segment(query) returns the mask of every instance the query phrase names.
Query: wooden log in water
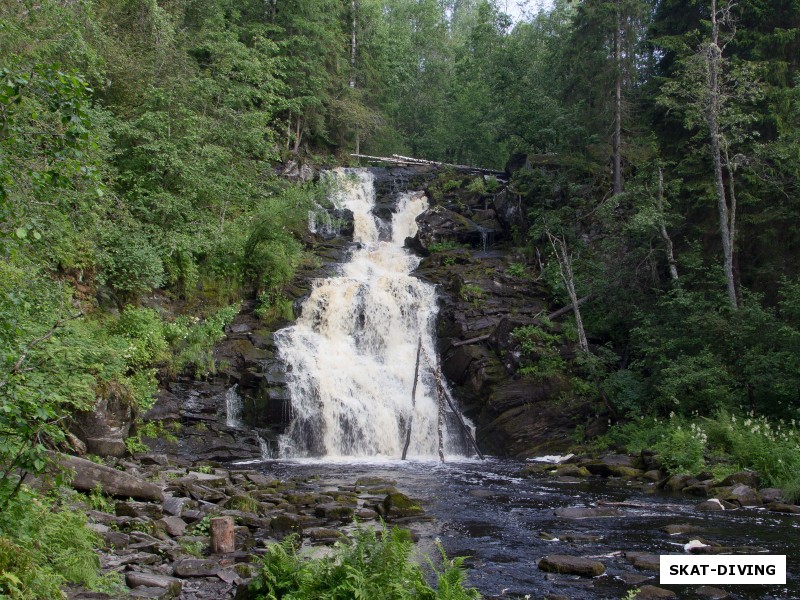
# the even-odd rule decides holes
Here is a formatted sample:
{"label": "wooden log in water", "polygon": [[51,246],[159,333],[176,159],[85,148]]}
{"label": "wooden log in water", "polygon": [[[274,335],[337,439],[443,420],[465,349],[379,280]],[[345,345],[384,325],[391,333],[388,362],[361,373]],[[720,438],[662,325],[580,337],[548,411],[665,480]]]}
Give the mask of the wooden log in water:
{"label": "wooden log in water", "polygon": [[414,379],[412,390],[412,405],[406,430],[406,438],[402,454],[402,460],[406,460],[407,453],[410,443],[411,432],[413,420],[413,414],[415,406],[415,398],[417,386],[419,366],[421,351],[421,337],[419,337],[415,366]]}

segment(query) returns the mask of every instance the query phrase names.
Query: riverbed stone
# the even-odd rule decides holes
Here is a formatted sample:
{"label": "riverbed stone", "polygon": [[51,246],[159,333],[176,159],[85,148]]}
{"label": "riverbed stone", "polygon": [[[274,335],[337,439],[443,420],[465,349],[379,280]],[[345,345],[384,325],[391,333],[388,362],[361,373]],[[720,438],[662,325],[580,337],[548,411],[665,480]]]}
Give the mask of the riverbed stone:
{"label": "riverbed stone", "polygon": [[660,528],[661,531],[670,535],[679,535],[698,532],[703,530],[701,527],[694,525],[690,523],[683,523],[679,524],[673,524],[664,526]]}
{"label": "riverbed stone", "polygon": [[694,591],[699,596],[708,600],[725,600],[731,597],[729,593],[723,589],[709,586],[701,586]]}
{"label": "riverbed stone", "polygon": [[334,502],[319,505],[315,507],[314,512],[315,516],[329,520],[339,520],[344,521],[352,519],[354,512],[353,508],[349,506],[345,506],[339,503]]}
{"label": "riverbed stone", "polygon": [[660,569],[660,559],[659,555],[641,552],[626,552],[625,555],[628,561],[637,569],[659,571]]}
{"label": "riverbed stone", "polygon": [[757,492],[752,488],[743,484],[733,485],[728,494],[720,497],[721,499],[742,506],[757,506],[762,504],[761,499]]}
{"label": "riverbed stone", "polygon": [[688,483],[694,478],[688,475],[682,474],[670,476],[664,483],[663,487],[664,491],[677,492],[692,484]]}
{"label": "riverbed stone", "polygon": [[671,598],[677,598],[677,594],[669,590],[659,587],[651,585],[643,585],[639,590],[635,597],[637,600],[653,600]]}
{"label": "riverbed stone", "polygon": [[424,510],[419,505],[417,501],[399,492],[388,494],[384,499],[382,505],[386,515],[393,518],[409,517],[418,516],[424,514]]}
{"label": "riverbed stone", "polygon": [[783,502],[783,490],[779,488],[761,488],[758,492],[764,504],[769,504],[775,502]]}
{"label": "riverbed stone", "polygon": [[590,476],[589,470],[585,467],[573,464],[566,464],[558,467],[555,472],[555,475],[563,477],[579,477],[584,478]]}
{"label": "riverbed stone", "polygon": [[695,505],[695,510],[699,511],[708,512],[730,510],[735,509],[736,506],[717,498],[713,498]]}
{"label": "riverbed stone", "polygon": [[774,502],[765,506],[766,510],[773,512],[789,514],[800,514],[800,506],[792,505],[787,504],[779,502]]}
{"label": "riverbed stone", "polygon": [[297,515],[289,513],[285,513],[273,517],[270,522],[270,528],[274,531],[282,532],[299,531],[302,529],[303,519]]}
{"label": "riverbed stone", "polygon": [[553,573],[572,574],[589,577],[593,577],[601,575],[605,572],[605,566],[601,562],[591,559],[576,556],[555,554],[545,556],[539,561],[538,566],[540,570]]}

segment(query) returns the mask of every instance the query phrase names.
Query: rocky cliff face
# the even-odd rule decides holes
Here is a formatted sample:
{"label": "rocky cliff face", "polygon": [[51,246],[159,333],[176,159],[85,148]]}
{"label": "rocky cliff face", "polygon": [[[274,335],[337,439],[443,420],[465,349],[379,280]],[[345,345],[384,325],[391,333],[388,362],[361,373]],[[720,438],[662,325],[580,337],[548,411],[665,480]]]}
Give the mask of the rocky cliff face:
{"label": "rocky cliff face", "polygon": [[[512,241],[513,236],[524,236],[527,225],[523,208],[501,182],[479,182],[475,177],[443,174],[430,167],[374,169],[377,198],[375,214],[387,221],[395,210],[399,192],[418,189],[426,192],[431,207],[418,218],[419,234],[406,240],[407,246],[424,257],[415,275],[437,285],[440,307],[436,328],[442,368],[456,398],[477,427],[477,441],[484,452],[495,455],[523,457],[564,450],[571,444],[577,424],[591,430],[596,406],[573,398],[567,376],[530,377],[521,375],[522,351],[514,330],[533,324],[555,307],[549,306],[548,291],[538,280],[538,271]],[[271,333],[288,323],[280,320],[267,326],[254,317],[251,306],[246,306],[215,351],[219,372],[211,381],[195,382],[181,379],[169,385],[147,418],[183,423],[177,442],[145,440],[159,451],[171,450],[164,445],[178,444],[181,455],[216,461],[259,457],[265,446],[275,449],[277,437],[292,418],[284,368],[276,353]],[[300,270],[286,291],[298,314],[314,279],[332,274],[352,246],[352,214],[337,213],[330,216],[339,225],[336,231],[321,230],[307,235],[304,243],[318,259]],[[229,417],[231,393],[238,404],[235,424]],[[559,349],[566,358],[572,353],[568,344]]]}
{"label": "rocky cliff face", "polygon": [[[425,257],[415,274],[438,286],[440,302],[437,333],[443,371],[467,414],[477,426],[477,440],[483,450],[494,455],[524,457],[563,450],[572,444],[576,426],[596,428],[594,403],[575,399],[570,392],[569,378],[561,375],[532,377],[521,375],[521,343],[513,333],[519,328],[538,323],[538,319],[557,307],[549,307],[548,291],[538,280],[539,271],[514,244],[512,237],[524,235],[527,225],[524,209],[502,182],[477,182],[474,177],[441,176],[427,183],[426,192],[431,202],[431,208],[418,218],[419,230],[417,237],[406,244]],[[568,344],[559,349],[566,358],[572,353]]]}

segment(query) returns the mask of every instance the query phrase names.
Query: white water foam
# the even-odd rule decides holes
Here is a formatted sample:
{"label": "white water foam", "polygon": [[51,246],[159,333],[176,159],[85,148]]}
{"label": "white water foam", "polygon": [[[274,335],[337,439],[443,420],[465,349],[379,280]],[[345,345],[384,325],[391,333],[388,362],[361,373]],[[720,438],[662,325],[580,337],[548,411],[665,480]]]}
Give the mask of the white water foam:
{"label": "white water foam", "polygon": [[[403,249],[405,238],[416,235],[416,217],[428,207],[423,194],[404,194],[400,199],[391,226],[391,241],[379,241],[380,224],[372,212],[375,200],[373,175],[365,169],[337,169],[328,175],[336,179],[336,205],[353,211],[356,249],[337,277],[317,280],[296,324],[275,334],[278,351],[289,372],[288,384],[294,418],[280,442],[279,455],[284,458],[317,457],[399,457],[404,445],[406,425],[412,412],[411,396],[418,339],[429,357],[437,357],[432,336],[436,310],[435,287],[409,275],[420,260]],[[437,406],[433,379],[422,362],[417,390],[409,456],[432,459],[437,453]]]}

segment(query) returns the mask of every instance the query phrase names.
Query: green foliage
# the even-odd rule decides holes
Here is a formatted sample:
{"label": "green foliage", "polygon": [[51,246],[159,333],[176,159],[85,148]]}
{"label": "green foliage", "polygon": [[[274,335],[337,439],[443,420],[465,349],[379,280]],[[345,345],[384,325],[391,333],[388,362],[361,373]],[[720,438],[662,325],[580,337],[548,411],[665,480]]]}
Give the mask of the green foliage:
{"label": "green foliage", "polygon": [[523,263],[515,262],[511,262],[506,271],[508,275],[515,277],[522,278],[526,276],[526,267]]}
{"label": "green foliage", "polygon": [[101,484],[98,482],[96,486],[91,491],[88,496],[87,501],[89,507],[93,510],[104,512],[112,512],[114,507],[113,500],[111,497],[103,493]]}
{"label": "green foliage", "polygon": [[478,304],[483,298],[485,294],[484,290],[477,284],[465,283],[459,287],[459,295],[461,299],[467,302],[471,302],[474,304]]}
{"label": "green foliage", "polygon": [[560,351],[564,341],[561,335],[545,330],[546,326],[528,325],[514,330],[513,337],[519,345],[521,353],[524,358],[524,362],[520,372],[525,375],[541,381],[554,377],[563,377],[567,371],[567,364],[561,355]]}
{"label": "green foliage", "polygon": [[0,571],[3,575],[0,579],[0,591],[8,597],[35,600],[61,597],[60,587],[68,582],[85,585],[91,589],[107,589],[114,583],[101,577],[99,561],[94,549],[98,544],[98,536],[87,527],[85,517],[81,514],[63,509],[54,500],[46,500],[25,490],[8,504],[0,515]]}
{"label": "green foliage", "polygon": [[448,252],[446,251],[462,248],[463,246],[457,242],[453,240],[445,240],[440,242],[433,242],[427,246],[427,250],[431,253]]}
{"label": "green foliage", "polygon": [[763,484],[783,488],[787,499],[796,499],[800,481],[798,477],[800,466],[800,429],[797,421],[771,420],[764,417],[745,416],[723,410],[710,417],[681,417],[673,413],[669,419],[647,418],[642,417],[614,427],[597,442],[600,447],[622,444],[631,452],[637,453],[646,448],[656,450],[666,469],[673,473],[697,473],[709,457],[724,463],[715,465],[715,473],[719,478],[742,469],[750,469],[761,473]]}
{"label": "green foliage", "polygon": [[421,568],[412,558],[413,545],[406,531],[395,528],[383,531],[379,538],[374,530],[358,528],[351,543],[337,542],[332,555],[318,559],[305,559],[295,549],[296,538],[290,537],[280,543],[271,545],[262,561],[260,573],[250,585],[250,591],[259,599],[282,599],[339,598],[390,599],[417,598],[454,600],[479,598],[477,591],[464,587],[463,559],[448,560],[442,552],[443,570],[435,571],[436,587],[429,585]]}

